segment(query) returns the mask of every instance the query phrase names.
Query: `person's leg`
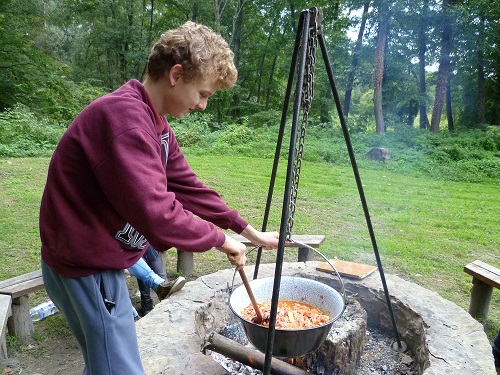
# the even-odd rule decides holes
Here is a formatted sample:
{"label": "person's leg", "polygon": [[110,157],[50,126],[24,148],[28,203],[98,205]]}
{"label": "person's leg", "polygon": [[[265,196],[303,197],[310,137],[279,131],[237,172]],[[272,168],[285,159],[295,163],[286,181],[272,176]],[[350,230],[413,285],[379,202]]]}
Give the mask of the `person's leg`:
{"label": "person's leg", "polygon": [[493,353],[495,366],[497,369],[497,373],[500,369],[500,330],[499,330],[494,340],[493,347]]}
{"label": "person's leg", "polygon": [[184,285],[186,281],[184,277],[180,277],[170,282],[164,280],[153,272],[144,259],[140,258],[133,266],[128,268],[130,274],[141,280],[148,286],[154,290],[157,294],[160,301],[164,299],[169,297],[173,293],[179,291]]}
{"label": "person's leg", "polygon": [[132,312],[132,307],[123,271],[119,270],[106,270],[98,274],[75,278],[66,278],[55,272],[42,261],[42,271],[46,290],[48,295],[62,313],[69,325],[78,342],[84,358],[85,366],[83,374],[94,375],[120,375],[124,374],[139,375],[144,375],[139,353],[135,325]]}
{"label": "person's leg", "polygon": [[[166,274],[166,266],[164,260],[164,253],[160,253],[151,246],[149,246],[146,251],[143,257],[152,270],[159,276],[165,280],[168,281]],[[153,299],[151,298],[150,291],[151,288],[138,278],[137,280],[138,285],[140,292],[141,302],[141,306],[142,314],[145,315],[149,313],[154,307]]]}
{"label": "person's leg", "polygon": [[146,286],[155,290],[157,289],[158,285],[165,281],[165,280],[154,272],[143,258],[141,257],[134,265],[128,268],[130,274],[141,280]]}

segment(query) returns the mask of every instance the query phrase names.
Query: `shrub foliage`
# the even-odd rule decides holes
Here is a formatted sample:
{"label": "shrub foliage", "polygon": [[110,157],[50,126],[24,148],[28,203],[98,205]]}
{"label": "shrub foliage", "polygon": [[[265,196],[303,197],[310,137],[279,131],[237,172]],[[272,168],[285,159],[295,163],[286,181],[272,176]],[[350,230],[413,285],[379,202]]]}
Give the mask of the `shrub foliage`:
{"label": "shrub foliage", "polygon": [[[304,160],[314,162],[324,162],[339,165],[349,165],[351,161],[348,154],[346,144],[350,142],[354,150],[356,164],[365,168],[395,171],[404,174],[423,174],[449,180],[475,182],[500,178],[500,128],[495,126],[486,127],[481,130],[463,130],[453,133],[445,131],[436,134],[402,125],[382,134],[366,132],[353,132],[346,141],[339,126],[332,126],[311,121],[306,130],[304,153]],[[280,114],[275,111],[267,111],[239,119],[238,123],[217,123],[212,114],[196,112],[182,118],[170,120],[181,147],[195,154],[220,154],[261,158],[272,158],[275,154],[280,124]],[[67,126],[52,119],[40,118],[23,105],[19,105],[0,114],[0,157],[19,157],[47,155],[51,153]],[[386,162],[369,161],[366,155],[374,147],[383,147],[388,149],[392,160]],[[288,122],[285,129],[281,156],[287,158],[291,126]],[[96,92],[83,90],[84,96],[89,102]],[[82,103],[73,105],[73,109],[84,107]]]}

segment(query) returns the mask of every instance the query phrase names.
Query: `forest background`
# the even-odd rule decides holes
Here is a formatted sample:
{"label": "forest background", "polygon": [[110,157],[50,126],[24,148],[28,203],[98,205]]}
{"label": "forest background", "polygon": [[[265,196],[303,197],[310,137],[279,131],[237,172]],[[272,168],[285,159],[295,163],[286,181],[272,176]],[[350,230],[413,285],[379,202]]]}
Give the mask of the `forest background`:
{"label": "forest background", "polygon": [[[115,89],[131,78],[143,79],[147,57],[153,43],[163,31],[190,20],[208,25],[223,35],[233,49],[239,74],[238,84],[231,90],[217,92],[210,100],[207,110],[170,120],[182,147],[196,164],[202,155],[267,159],[274,154],[300,11],[313,5],[323,11],[322,28],[354,150],[361,168],[381,177],[391,174],[409,180],[422,177],[427,184],[412,183],[421,190],[398,193],[417,195],[422,206],[449,189],[476,191],[478,206],[495,207],[481,196],[491,197],[500,182],[500,48],[500,0],[477,0],[351,1],[319,0],[312,4],[306,1],[190,0],[181,1],[149,0],[1,0],[0,5],[0,156],[4,162],[10,158],[49,157],[62,134],[79,111],[93,99]],[[322,59],[318,54],[315,82],[315,96],[309,117],[305,161],[349,169],[350,161]],[[479,239],[476,244],[486,256],[482,259],[499,267],[497,218],[493,212],[488,217],[487,240]],[[372,146],[389,149],[391,161],[374,164],[365,158]],[[472,250],[453,253],[455,267],[474,255]],[[491,311],[494,321],[490,323],[490,337],[498,330],[500,311]],[[462,306],[468,294],[464,276],[460,275]],[[453,218],[442,216],[435,227],[445,226]],[[493,308],[500,306],[499,292],[495,290]],[[460,223],[465,234],[469,225],[478,227],[481,223]],[[472,231],[466,240],[480,235]]]}

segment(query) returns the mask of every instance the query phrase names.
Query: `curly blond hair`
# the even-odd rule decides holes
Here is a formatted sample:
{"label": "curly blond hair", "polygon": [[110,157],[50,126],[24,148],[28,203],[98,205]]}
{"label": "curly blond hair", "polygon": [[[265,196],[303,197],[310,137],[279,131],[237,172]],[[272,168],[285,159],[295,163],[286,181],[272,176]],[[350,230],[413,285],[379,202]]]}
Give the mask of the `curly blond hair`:
{"label": "curly blond hair", "polygon": [[153,47],[148,59],[147,76],[156,81],[163,76],[177,63],[183,66],[183,78],[187,81],[192,81],[196,79],[205,80],[217,79],[219,88],[228,88],[233,86],[237,79],[237,71],[234,64],[234,55],[227,43],[223,38],[208,27],[188,21],[176,29],[169,30],[162,34],[160,38]]}

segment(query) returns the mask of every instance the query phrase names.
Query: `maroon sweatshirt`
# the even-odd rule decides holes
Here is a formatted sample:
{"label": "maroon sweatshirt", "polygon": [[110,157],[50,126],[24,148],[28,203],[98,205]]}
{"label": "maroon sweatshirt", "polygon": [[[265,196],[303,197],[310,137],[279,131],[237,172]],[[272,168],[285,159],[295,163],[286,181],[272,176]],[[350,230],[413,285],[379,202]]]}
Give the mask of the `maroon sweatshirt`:
{"label": "maroon sweatshirt", "polygon": [[160,252],[175,247],[185,251],[200,252],[224,245],[225,234],[216,227],[240,232],[249,224],[224,203],[218,193],[202,184],[189,166],[166,119],[159,116],[142,84],[136,80],[131,80],[117,90],[94,101],[78,115],[62,137],[50,162],[47,180],[41,203],[39,224],[42,246],[41,252],[44,262],[57,272],[66,277],[81,277],[107,269],[124,269],[134,264],[143,254],[148,242]]}

